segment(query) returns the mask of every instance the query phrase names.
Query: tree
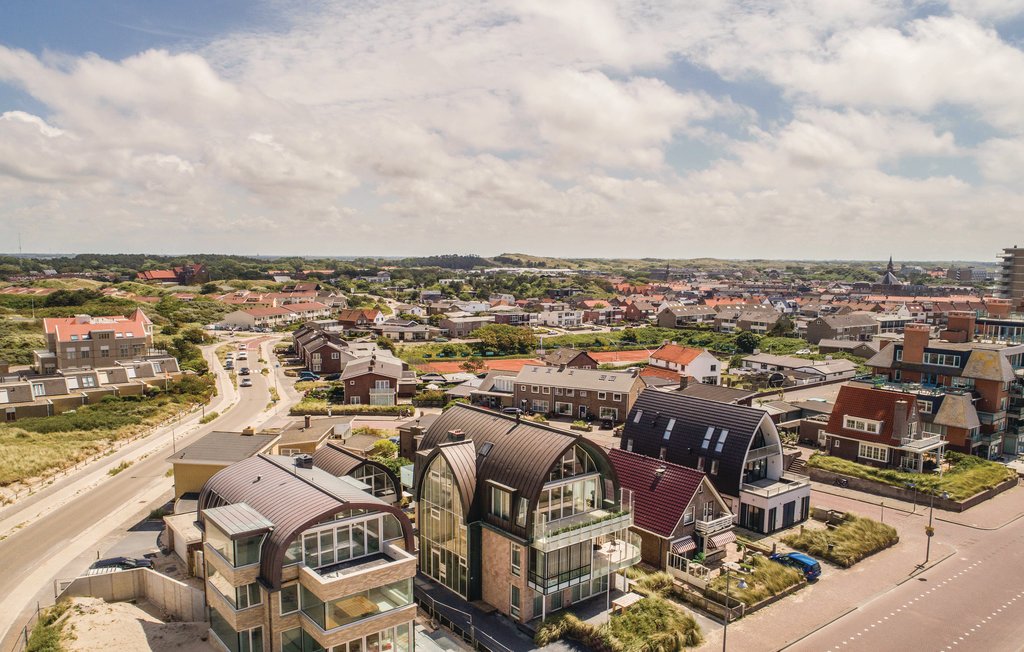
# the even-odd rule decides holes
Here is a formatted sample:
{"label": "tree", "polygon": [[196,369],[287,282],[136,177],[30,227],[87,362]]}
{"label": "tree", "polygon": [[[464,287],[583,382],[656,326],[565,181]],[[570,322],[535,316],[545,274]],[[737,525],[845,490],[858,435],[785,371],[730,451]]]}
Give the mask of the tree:
{"label": "tree", "polygon": [[478,373],[486,368],[485,364],[479,357],[473,356],[461,363],[460,368],[469,373]]}
{"label": "tree", "polygon": [[787,316],[781,316],[768,332],[768,335],[775,337],[785,337],[790,335],[794,332],[793,323]]}
{"label": "tree", "polygon": [[386,438],[382,438],[374,443],[370,450],[371,457],[376,457],[393,458],[397,456],[399,449],[398,445]]}
{"label": "tree", "polygon": [[212,282],[209,282],[202,285],[200,293],[205,295],[212,294],[218,292],[220,288],[217,284]]}
{"label": "tree", "polygon": [[488,324],[474,331],[472,335],[480,340],[485,349],[493,350],[501,354],[529,353],[537,346],[537,339],[529,329],[503,324]]}
{"label": "tree", "polygon": [[634,328],[626,328],[623,332],[621,337],[621,341],[625,343],[638,343],[638,338]]}
{"label": "tree", "polygon": [[753,333],[748,331],[744,331],[737,336],[735,342],[736,347],[742,352],[747,353],[752,353],[758,346],[761,339]]}
{"label": "tree", "polygon": [[390,351],[391,353],[395,353],[396,347],[393,341],[382,335],[376,338],[376,342],[377,346],[383,349]]}

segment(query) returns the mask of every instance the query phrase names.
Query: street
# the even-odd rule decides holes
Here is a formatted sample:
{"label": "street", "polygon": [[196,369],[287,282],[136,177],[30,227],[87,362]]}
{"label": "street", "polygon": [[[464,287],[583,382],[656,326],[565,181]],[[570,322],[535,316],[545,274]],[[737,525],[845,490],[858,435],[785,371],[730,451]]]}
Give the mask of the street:
{"label": "street", "polygon": [[[13,519],[21,522],[6,529],[9,533],[0,543],[3,572],[0,577],[0,630],[7,633],[0,643],[0,650],[7,650],[40,599],[46,605],[53,599],[52,585],[53,579],[77,576],[85,567],[75,567],[76,558],[93,549],[106,535],[171,498],[172,480],[167,474],[170,466],[165,460],[171,453],[171,428],[147,439],[142,457],[122,472],[110,477],[104,472],[116,458],[105,458],[94,464],[101,466],[101,477],[82,488],[75,485],[76,477],[62,489],[63,496],[47,495],[32,506],[15,505],[0,513],[0,524],[10,525]],[[272,415],[266,409],[270,399],[268,389],[269,377],[259,373],[260,364],[253,364],[252,387],[233,389],[210,347],[204,352],[213,369],[217,370],[218,388],[221,397],[233,397],[237,390],[238,402],[228,409],[221,408],[221,417],[183,437],[178,429],[175,447],[187,446],[212,430],[239,431],[246,426],[257,425]],[[83,476],[97,472],[89,466],[78,472]],[[273,371],[275,358],[262,354]],[[273,342],[262,346],[269,350]]]}

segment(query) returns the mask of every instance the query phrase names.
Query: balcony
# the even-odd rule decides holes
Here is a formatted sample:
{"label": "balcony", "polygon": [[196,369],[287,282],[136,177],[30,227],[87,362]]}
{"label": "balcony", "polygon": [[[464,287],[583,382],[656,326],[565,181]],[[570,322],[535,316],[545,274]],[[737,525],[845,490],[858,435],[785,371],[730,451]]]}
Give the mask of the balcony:
{"label": "balcony", "polygon": [[300,584],[321,600],[328,601],[353,593],[353,587],[366,586],[368,578],[379,576],[394,578],[415,576],[417,559],[415,555],[411,554],[393,543],[385,542],[381,551],[370,555],[315,569],[302,564],[299,576]]}
{"label": "balcony", "polygon": [[771,455],[779,453],[779,448],[776,444],[762,447],[750,449],[746,458],[747,463],[760,459],[769,457]]}
{"label": "balcony", "polygon": [[701,536],[706,536],[720,532],[729,529],[733,524],[734,515],[727,514],[708,520],[696,520],[695,525],[695,529]]}
{"label": "balcony", "polygon": [[613,534],[630,527],[633,523],[633,513],[628,509],[599,509],[565,518],[547,522],[541,512],[535,512],[534,519],[535,524],[533,546],[542,552],[546,552],[574,544]]}
{"label": "balcony", "polygon": [[931,436],[915,438],[916,437],[905,437],[901,439],[901,444],[900,448],[904,450],[919,451],[929,450],[937,447],[944,443],[944,438],[940,435],[931,435]]}
{"label": "balcony", "polygon": [[766,478],[750,483],[744,482],[741,487],[742,491],[759,497],[768,498],[774,497],[806,488],[810,489],[810,482],[808,477],[786,472],[781,478],[774,480]]}
{"label": "balcony", "polygon": [[603,535],[592,539],[592,557],[583,559],[577,567],[549,576],[545,576],[532,571],[528,574],[527,583],[530,588],[545,595],[566,589],[635,565],[641,558],[641,541],[638,534],[626,531],[620,533]]}
{"label": "balcony", "polygon": [[986,412],[978,411],[977,414],[980,422],[985,425],[991,425],[1001,420],[1005,419],[1007,415],[1006,411]]}

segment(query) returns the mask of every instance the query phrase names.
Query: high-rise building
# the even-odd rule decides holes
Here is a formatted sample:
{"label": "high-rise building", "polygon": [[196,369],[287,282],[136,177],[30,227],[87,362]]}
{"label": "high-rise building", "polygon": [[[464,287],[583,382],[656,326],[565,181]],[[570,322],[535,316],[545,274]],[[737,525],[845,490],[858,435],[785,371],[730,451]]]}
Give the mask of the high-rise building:
{"label": "high-rise building", "polygon": [[1010,299],[1014,310],[1021,310],[1024,305],[1024,249],[1016,246],[1005,249],[999,256],[1001,262],[997,278],[997,286],[996,295],[1001,298]]}

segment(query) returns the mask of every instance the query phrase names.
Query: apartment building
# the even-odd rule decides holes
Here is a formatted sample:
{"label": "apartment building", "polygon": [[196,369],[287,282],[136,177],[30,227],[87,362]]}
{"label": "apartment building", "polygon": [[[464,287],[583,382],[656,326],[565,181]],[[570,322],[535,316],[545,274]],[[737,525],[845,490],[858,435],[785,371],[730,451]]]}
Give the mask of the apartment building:
{"label": "apartment building", "polygon": [[546,310],[537,314],[537,324],[544,326],[567,328],[576,327],[582,325],[583,321],[583,310],[577,310],[561,309],[559,310]]}
{"label": "apartment building", "polygon": [[413,579],[416,574],[415,542],[412,525],[401,509],[378,498],[347,476],[339,477],[315,465],[309,456],[289,457],[259,455],[236,463],[215,474],[205,485],[199,497],[198,523],[201,530],[206,601],[209,607],[211,644],[228,651],[301,652],[315,650],[391,650],[405,652],[413,649],[415,608],[413,600]]}
{"label": "apartment building", "polygon": [[974,332],[973,315],[963,315],[963,325],[959,314],[950,313],[948,336],[964,341],[944,341],[930,338],[930,328],[924,324],[908,324],[904,330],[903,339],[884,348],[865,363],[875,372],[891,382],[903,384],[904,390],[927,395],[937,392],[967,392],[971,394],[980,424],[979,430],[970,432],[970,441],[950,441],[950,448],[988,458],[1007,452],[1016,453],[1020,434],[1014,429],[1007,438],[1007,445],[1012,451],[1004,449],[1004,437],[1008,432],[1008,415],[1011,387],[1020,384],[1014,371],[1024,365],[1024,345],[1008,345],[969,341],[967,334]]}
{"label": "apartment building", "polygon": [[466,601],[482,600],[518,623],[531,622],[610,589],[613,575],[640,560],[640,538],[630,531],[634,516],[629,492],[622,491],[610,460],[602,448],[574,434],[459,403],[439,416],[425,431],[415,456],[415,497],[419,530],[420,572]]}
{"label": "apartment building", "polygon": [[383,406],[396,405],[398,397],[410,397],[415,394],[416,386],[415,372],[407,369],[407,365],[396,358],[372,355],[352,361],[345,366],[340,378],[345,390],[345,400],[346,404],[379,405]]}
{"label": "apartment building", "polygon": [[997,277],[997,288],[996,295],[1001,298],[1010,300],[1013,310],[1020,311],[1024,310],[1024,249],[1016,246],[1004,249],[999,255],[1000,261]]}
{"label": "apartment building", "polygon": [[704,472],[729,506],[731,512],[738,515],[738,525],[757,532],[770,533],[806,519],[809,513],[810,483],[807,477],[785,471],[785,460],[777,428],[765,410],[714,401],[676,393],[648,389],[641,393],[627,418],[619,448]]}
{"label": "apartment building", "polygon": [[47,349],[34,352],[34,367],[38,374],[53,374],[59,370],[80,368],[89,369],[113,366],[118,362],[138,359],[151,353],[153,330],[152,322],[141,309],[136,309],[129,317],[119,315],[96,317],[84,314],[69,318],[44,318],[43,323]]}
{"label": "apartment building", "polygon": [[438,326],[451,337],[456,338],[469,338],[472,332],[488,324],[495,323],[495,317],[491,315],[466,315],[464,316],[450,316],[440,321]]}
{"label": "apartment building", "polygon": [[665,328],[678,328],[703,324],[713,324],[718,313],[713,306],[701,305],[674,305],[665,307],[657,314],[657,326]]}
{"label": "apartment building", "polygon": [[638,375],[632,372],[615,372],[581,368],[525,365],[517,374],[513,386],[514,406],[525,406],[532,412],[579,419],[591,417],[619,423],[629,411],[644,385]]}
{"label": "apartment building", "polygon": [[650,355],[649,360],[650,367],[666,370],[674,374],[689,376],[704,384],[719,385],[721,376],[721,364],[714,356],[705,350],[691,347],[683,347],[673,343],[663,345]]}

